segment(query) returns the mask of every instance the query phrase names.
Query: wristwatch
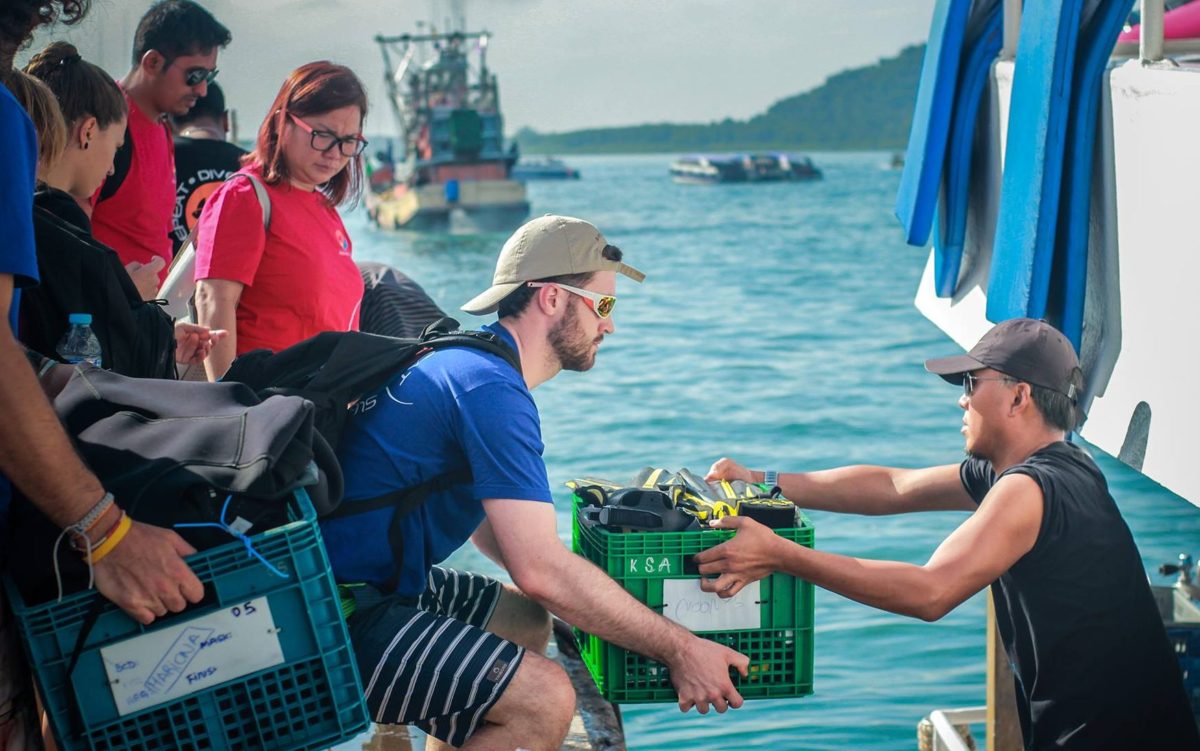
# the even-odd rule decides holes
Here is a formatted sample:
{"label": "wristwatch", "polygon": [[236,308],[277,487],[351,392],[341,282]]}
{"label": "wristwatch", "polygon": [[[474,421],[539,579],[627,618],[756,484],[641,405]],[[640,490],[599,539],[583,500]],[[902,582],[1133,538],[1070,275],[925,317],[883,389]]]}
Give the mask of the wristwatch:
{"label": "wristwatch", "polygon": [[764,472],[764,477],[763,484],[768,488],[772,490],[778,486],[779,473],[774,470],[768,470]]}

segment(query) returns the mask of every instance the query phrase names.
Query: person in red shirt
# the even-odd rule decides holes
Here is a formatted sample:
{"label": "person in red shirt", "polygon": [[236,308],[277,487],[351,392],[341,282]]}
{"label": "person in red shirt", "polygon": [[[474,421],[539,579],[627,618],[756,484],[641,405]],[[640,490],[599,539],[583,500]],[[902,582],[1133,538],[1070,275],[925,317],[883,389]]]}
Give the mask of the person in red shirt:
{"label": "person in red shirt", "polygon": [[[360,133],[368,104],[364,86],[351,69],[322,60],[302,66],[288,75],[260,128],[255,148],[245,159],[246,167],[211,195],[200,217],[196,250],[196,310],[199,324],[231,332],[227,338],[217,344],[205,364],[210,380],[223,376],[236,355],[261,347],[278,351],[323,331],[357,330],[363,290],[362,278],[351,256],[352,245],[336,207],[359,200],[364,183],[362,153],[367,143]],[[269,226],[265,230],[263,210],[253,181],[263,184],[270,205]]]}
{"label": "person in red shirt", "polygon": [[93,198],[92,225],[95,238],[117,251],[145,299],[155,298],[174,250],[171,238],[176,189],[172,135],[166,120],[168,115],[186,113],[207,91],[207,84],[215,78],[218,49],[229,44],[231,33],[200,6],[189,0],[160,0],[147,11],[138,24],[133,47],[133,67],[120,84],[127,101],[129,115],[124,148],[117,154],[113,173]]}

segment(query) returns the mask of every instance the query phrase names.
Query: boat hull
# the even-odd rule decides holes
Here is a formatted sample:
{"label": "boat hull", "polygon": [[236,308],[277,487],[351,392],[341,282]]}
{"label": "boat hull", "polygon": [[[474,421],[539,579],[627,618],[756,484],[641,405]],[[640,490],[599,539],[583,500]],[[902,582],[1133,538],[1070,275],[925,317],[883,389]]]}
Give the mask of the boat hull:
{"label": "boat hull", "polygon": [[483,180],[458,182],[455,190],[448,189],[448,184],[429,184],[413,188],[400,186],[387,193],[373,195],[367,207],[372,218],[380,228],[420,231],[444,231],[468,234],[472,233],[509,232],[520,226],[529,216],[530,208],[524,184],[514,180]]}

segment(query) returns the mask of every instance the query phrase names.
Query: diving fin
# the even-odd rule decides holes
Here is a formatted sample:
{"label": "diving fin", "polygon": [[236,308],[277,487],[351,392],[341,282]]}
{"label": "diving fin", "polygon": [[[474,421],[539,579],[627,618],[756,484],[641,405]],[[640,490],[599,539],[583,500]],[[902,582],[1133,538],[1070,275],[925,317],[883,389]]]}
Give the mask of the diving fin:
{"label": "diving fin", "polygon": [[565,485],[586,505],[601,506],[608,504],[609,494],[624,487],[606,479],[585,477],[567,481]]}
{"label": "diving fin", "polygon": [[663,468],[647,467],[638,472],[633,481],[632,487],[641,488],[655,488],[664,482],[669,476],[669,471]]}
{"label": "diving fin", "polygon": [[721,498],[713,487],[686,468],[681,468],[671,479],[682,488],[682,492],[676,497],[677,504],[691,511],[702,521],[708,521],[736,514],[736,507]]}

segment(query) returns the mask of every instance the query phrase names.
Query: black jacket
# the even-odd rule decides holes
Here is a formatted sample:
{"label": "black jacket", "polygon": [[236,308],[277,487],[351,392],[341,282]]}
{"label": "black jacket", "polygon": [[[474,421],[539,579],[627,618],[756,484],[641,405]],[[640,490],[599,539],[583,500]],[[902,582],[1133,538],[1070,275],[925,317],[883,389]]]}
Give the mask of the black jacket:
{"label": "black jacket", "polygon": [[[240,518],[253,525],[248,535],[288,522],[283,495],[305,484],[316,505],[334,507],[341,496],[342,478],[333,455],[313,455],[313,404],[295,396],[275,396],[262,400],[243,384],[132,379],[96,368],[78,369],[54,402],[54,408],[81,457],[128,515],[140,522],[168,528],[177,523],[218,522],[227,496],[232,496],[225,522]],[[28,602],[41,602],[57,594],[52,552],[60,530],[18,492],[13,497],[8,540],[0,540],[12,560],[26,563],[10,566],[10,574]],[[65,591],[76,591],[88,585],[88,571],[79,556],[63,547],[57,555]],[[232,541],[230,533],[209,527],[177,529],[192,546],[202,549]]]}
{"label": "black jacket", "polygon": [[85,214],[68,194],[52,188],[44,188],[35,194],[34,223],[40,281],[39,286],[24,290],[21,297],[20,339],[28,347],[48,357],[57,358],[56,347],[68,327],[68,316],[73,313],[90,313],[93,318],[92,328],[100,342],[103,367],[124,375],[149,378],[175,378],[174,358],[175,344],[173,322],[160,306],[143,301],[115,251],[90,237],[90,223]]}

